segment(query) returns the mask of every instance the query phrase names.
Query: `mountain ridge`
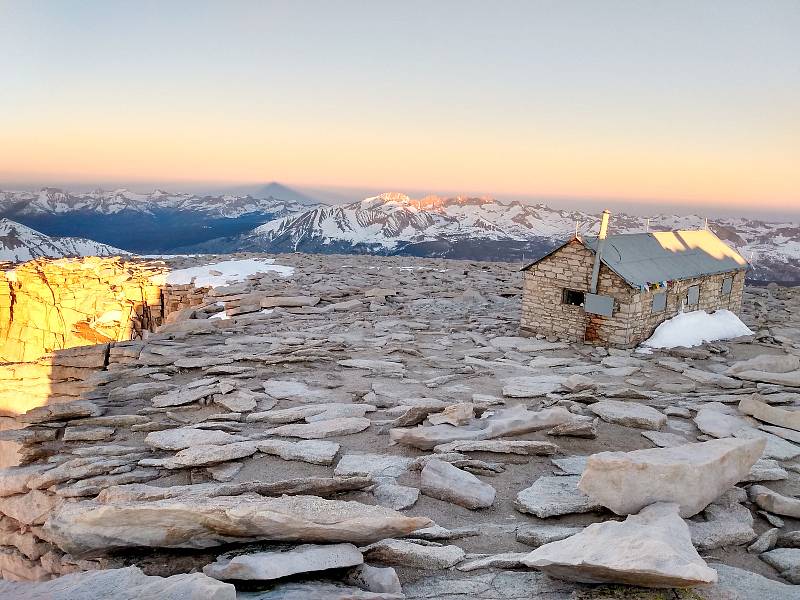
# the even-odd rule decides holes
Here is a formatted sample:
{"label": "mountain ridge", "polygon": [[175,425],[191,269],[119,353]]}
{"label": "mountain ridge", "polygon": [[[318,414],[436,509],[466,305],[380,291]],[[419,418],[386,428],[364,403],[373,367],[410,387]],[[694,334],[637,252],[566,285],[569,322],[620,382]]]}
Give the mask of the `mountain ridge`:
{"label": "mountain ridge", "polygon": [[88,239],[67,237],[53,238],[19,223],[0,217],[0,261],[21,262],[38,258],[56,258],[91,256],[110,256],[126,253],[122,250]]}

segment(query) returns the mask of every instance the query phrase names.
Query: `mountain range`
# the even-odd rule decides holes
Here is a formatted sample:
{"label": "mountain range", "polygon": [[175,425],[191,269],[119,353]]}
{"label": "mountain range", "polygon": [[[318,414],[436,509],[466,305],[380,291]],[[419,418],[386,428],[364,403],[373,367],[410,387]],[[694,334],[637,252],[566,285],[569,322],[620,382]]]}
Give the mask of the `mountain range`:
{"label": "mountain range", "polygon": [[3,218],[0,222],[0,262],[21,262],[39,258],[55,258],[85,256],[110,256],[124,254],[123,250],[88,239],[82,238],[64,237],[56,238],[47,236],[19,223]]}
{"label": "mountain range", "polygon": [[49,236],[85,237],[136,252],[165,252],[175,247],[200,243],[217,237],[234,235],[248,231],[265,222],[304,210],[309,206],[296,200],[279,199],[272,196],[256,197],[249,195],[200,195],[185,193],[172,193],[159,190],[144,194],[124,189],[95,191],[84,193],[69,192],[56,188],[44,188],[36,192],[22,191],[0,191],[0,216],[19,222]]}
{"label": "mountain range", "polygon": [[[208,196],[169,193],[157,190],[145,195],[125,190],[105,191],[77,194],[47,187],[39,192],[0,192],[0,214],[51,235],[79,235],[134,252],[303,252],[429,256],[478,260],[526,261],[541,255],[577,231],[588,235],[597,231],[598,216],[583,211],[555,209],[544,204],[502,203],[489,198],[428,196],[417,200],[400,193],[386,193],[356,202],[334,205],[308,205],[301,196],[291,200],[232,195]],[[760,281],[800,282],[800,224],[731,217],[707,220],[695,215],[657,215],[649,218],[630,214],[613,214],[610,229],[613,234],[708,227],[751,262],[750,279]],[[277,184],[270,184],[270,193],[281,191]]]}

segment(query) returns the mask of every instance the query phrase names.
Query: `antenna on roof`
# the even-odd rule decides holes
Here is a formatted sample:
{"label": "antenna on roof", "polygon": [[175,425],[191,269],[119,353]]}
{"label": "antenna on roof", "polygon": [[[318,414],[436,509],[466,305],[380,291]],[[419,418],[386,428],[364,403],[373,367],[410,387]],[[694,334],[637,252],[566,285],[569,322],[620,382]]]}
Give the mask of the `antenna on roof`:
{"label": "antenna on roof", "polygon": [[709,229],[708,222],[708,218],[706,217],[704,217],[704,227],[707,231]]}
{"label": "antenna on roof", "polygon": [[576,218],[575,225],[575,238],[579,238],[579,222]]}
{"label": "antenna on roof", "polygon": [[645,220],[646,224],[646,232],[649,233],[650,231],[650,218],[646,218]]}

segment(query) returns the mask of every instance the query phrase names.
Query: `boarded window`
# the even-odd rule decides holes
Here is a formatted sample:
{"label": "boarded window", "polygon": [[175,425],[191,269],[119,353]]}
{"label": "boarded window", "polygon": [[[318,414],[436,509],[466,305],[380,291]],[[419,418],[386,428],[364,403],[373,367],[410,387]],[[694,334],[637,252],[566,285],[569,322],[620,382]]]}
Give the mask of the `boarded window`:
{"label": "boarded window", "polygon": [[721,291],[722,295],[730,295],[732,291],[732,284],[733,280],[732,277],[727,277],[723,279]]}
{"label": "boarded window", "polygon": [[700,285],[693,285],[688,288],[687,293],[687,304],[691,306],[691,305],[695,305],[699,303],[700,289]]}
{"label": "boarded window", "polygon": [[564,289],[562,295],[562,303],[575,306],[583,306],[585,299],[585,292],[568,289]]}
{"label": "boarded window", "polygon": [[663,312],[666,308],[667,296],[667,292],[658,292],[653,295],[652,312]]}

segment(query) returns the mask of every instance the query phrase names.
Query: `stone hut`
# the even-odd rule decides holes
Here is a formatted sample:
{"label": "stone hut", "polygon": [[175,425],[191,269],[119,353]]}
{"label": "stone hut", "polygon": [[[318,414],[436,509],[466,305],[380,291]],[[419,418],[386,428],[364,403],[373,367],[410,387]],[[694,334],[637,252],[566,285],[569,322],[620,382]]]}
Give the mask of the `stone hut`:
{"label": "stone hut", "polygon": [[608,217],[606,212],[599,237],[574,237],[536,261],[524,267],[524,282],[521,324],[521,335],[543,335],[560,339],[630,349],[648,338],[659,324],[683,311],[728,309],[740,313],[747,261],[709,230],[701,230],[605,235]]}

